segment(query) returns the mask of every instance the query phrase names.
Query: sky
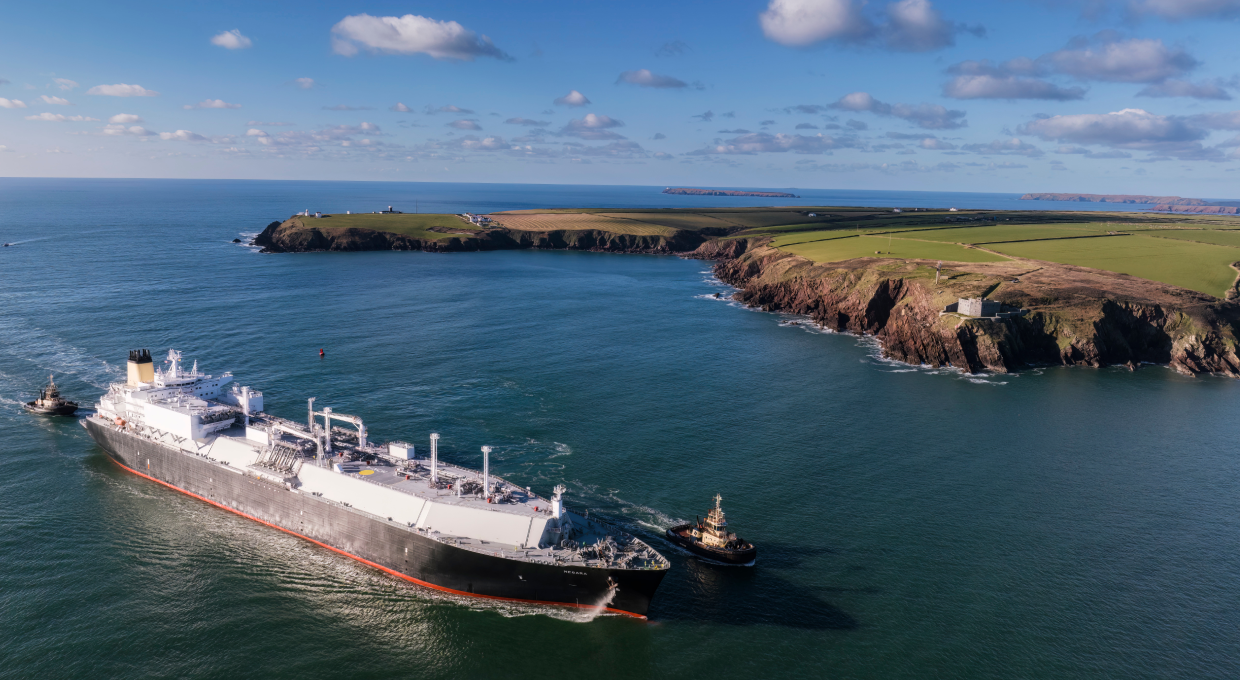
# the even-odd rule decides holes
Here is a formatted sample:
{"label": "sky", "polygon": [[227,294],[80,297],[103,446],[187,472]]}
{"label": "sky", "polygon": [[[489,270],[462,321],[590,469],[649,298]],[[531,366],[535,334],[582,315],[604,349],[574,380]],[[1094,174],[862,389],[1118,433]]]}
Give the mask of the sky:
{"label": "sky", "polygon": [[111,3],[47,0],[37,3],[6,3],[0,14],[0,176],[226,178],[540,183],[951,191],[1140,193],[1240,199],[1240,40],[1240,0],[783,0],[664,2],[305,2]]}

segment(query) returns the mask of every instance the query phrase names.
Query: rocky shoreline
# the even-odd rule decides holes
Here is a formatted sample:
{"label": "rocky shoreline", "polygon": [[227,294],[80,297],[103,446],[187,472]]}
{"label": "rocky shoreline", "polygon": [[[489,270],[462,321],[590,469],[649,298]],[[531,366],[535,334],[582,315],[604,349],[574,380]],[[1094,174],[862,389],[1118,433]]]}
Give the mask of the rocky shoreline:
{"label": "rocky shoreline", "polygon": [[[996,263],[946,263],[941,281],[935,284],[934,262],[865,257],[836,263],[818,263],[769,246],[764,238],[717,238],[723,233],[677,230],[666,236],[622,234],[596,230],[521,231],[499,228],[438,240],[420,239],[366,229],[294,229],[274,221],[251,242],[267,253],[394,250],[461,252],[519,249],[551,249],[622,253],[670,254],[713,261],[715,276],[738,289],[737,301],[768,311],[805,315],[826,328],[876,337],[885,357],[916,365],[949,366],[972,373],[1006,373],[1033,366],[1167,365],[1185,375],[1216,374],[1240,378],[1240,303],[1122,274],[1031,260]],[[958,298],[985,296],[1029,311],[1023,316],[1006,319],[968,318],[942,311]]]}

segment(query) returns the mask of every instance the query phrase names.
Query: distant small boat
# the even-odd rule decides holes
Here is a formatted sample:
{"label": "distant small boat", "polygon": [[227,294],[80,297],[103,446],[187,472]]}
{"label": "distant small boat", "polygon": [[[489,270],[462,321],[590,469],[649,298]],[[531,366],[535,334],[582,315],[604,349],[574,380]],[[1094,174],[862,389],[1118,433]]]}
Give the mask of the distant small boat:
{"label": "distant small boat", "polygon": [[722,496],[716,494],[716,506],[709,512],[704,522],[700,520],[692,524],[683,524],[666,529],[666,538],[671,542],[702,558],[727,565],[752,566],[756,560],[756,547],[737,535],[728,531],[725,517],[721,507]]}
{"label": "distant small boat", "polygon": [[74,414],[78,407],[78,403],[63,399],[60,394],[52,376],[49,376],[49,384],[41,390],[39,398],[23,405],[26,410],[37,415],[66,416]]}

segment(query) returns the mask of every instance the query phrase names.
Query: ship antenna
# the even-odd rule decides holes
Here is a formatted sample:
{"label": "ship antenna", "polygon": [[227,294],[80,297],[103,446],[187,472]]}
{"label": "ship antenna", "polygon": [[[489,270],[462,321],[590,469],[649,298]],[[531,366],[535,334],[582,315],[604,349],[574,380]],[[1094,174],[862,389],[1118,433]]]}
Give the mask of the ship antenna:
{"label": "ship antenna", "polygon": [[720,494],[717,493],[714,499],[716,500],[716,508],[717,510],[721,510],[721,502],[722,498]]}

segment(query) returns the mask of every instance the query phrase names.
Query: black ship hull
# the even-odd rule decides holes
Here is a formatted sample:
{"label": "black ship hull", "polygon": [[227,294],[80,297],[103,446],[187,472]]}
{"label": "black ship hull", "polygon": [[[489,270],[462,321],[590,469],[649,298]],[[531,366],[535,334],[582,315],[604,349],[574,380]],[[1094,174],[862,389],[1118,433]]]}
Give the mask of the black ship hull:
{"label": "black ship hull", "polygon": [[41,407],[36,405],[35,402],[28,402],[22,406],[29,412],[37,415],[58,416],[69,416],[74,414],[78,409],[78,405],[72,402],[68,402],[62,405],[54,407]]}
{"label": "black ship hull", "polygon": [[724,548],[717,548],[705,545],[686,535],[691,526],[687,524],[667,529],[664,536],[673,544],[684,549],[697,556],[711,561],[731,566],[752,566],[756,560],[756,547],[750,546],[746,549],[737,550]]}
{"label": "black ship hull", "polygon": [[563,566],[524,562],[476,552],[440,542],[409,527],[316,496],[295,492],[280,484],[244,474],[210,460],[118,430],[106,422],[93,418],[81,421],[95,441],[116,462],[132,472],[216,506],[299,537],[413,583],[461,595],[594,609],[607,601],[613,583],[616,590],[605,610],[644,618],[666,570],[631,570]]}

